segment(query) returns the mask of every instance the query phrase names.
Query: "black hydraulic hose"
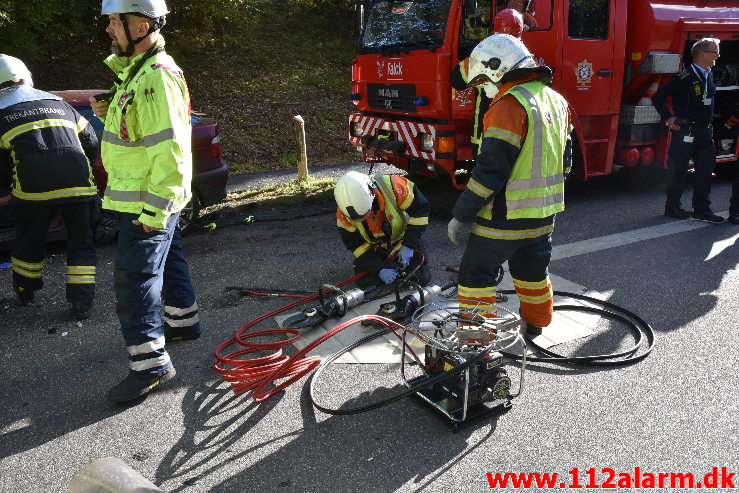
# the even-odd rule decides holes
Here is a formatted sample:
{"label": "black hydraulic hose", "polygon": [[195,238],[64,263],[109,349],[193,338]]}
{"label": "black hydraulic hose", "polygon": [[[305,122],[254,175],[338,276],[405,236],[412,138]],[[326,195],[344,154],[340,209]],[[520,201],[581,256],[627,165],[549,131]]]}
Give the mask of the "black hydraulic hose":
{"label": "black hydraulic hose", "polygon": [[446,380],[455,375],[476,364],[492,351],[494,343],[489,345],[473,357],[456,367],[433,377],[428,377],[417,384],[388,398],[363,406],[347,409],[333,409],[318,404],[314,396],[315,390],[315,383],[326,368],[334,361],[346,353],[372,340],[391,332],[391,329],[384,329],[363,338],[342,349],[320,363],[311,376],[308,397],[315,408],[327,414],[336,415],[348,415],[361,413],[383,407],[408,396],[416,393],[421,390]]}
{"label": "black hydraulic hose", "polygon": [[[547,357],[537,357],[527,356],[527,362],[546,362],[567,363],[596,366],[617,366],[637,362],[647,357],[653,349],[655,340],[654,331],[650,324],[634,313],[620,306],[595,298],[580,294],[560,291],[554,291],[554,295],[582,300],[602,307],[594,307],[574,305],[553,306],[555,311],[581,311],[600,314],[607,317],[621,322],[631,329],[636,336],[636,340],[633,346],[629,349],[608,354],[579,356],[565,356],[546,349],[538,345],[529,339],[527,343]],[[505,356],[518,360],[523,358],[519,355],[507,352],[502,352]],[[642,353],[637,354],[643,343],[645,337],[647,341],[647,345]],[[515,290],[502,290],[497,293],[506,294],[515,294]]]}
{"label": "black hydraulic hose", "polygon": [[[555,311],[581,311],[600,314],[623,323],[636,334],[636,340],[633,346],[625,350],[608,354],[567,357],[541,347],[530,340],[526,343],[547,356],[545,357],[526,356],[527,362],[543,362],[566,363],[597,366],[616,366],[637,362],[647,357],[653,349],[655,340],[654,331],[650,324],[634,313],[615,304],[580,294],[554,290],[554,296],[562,296],[577,299],[601,306],[599,307],[572,305],[555,306]],[[336,415],[348,415],[361,413],[385,406],[452,377],[477,363],[493,349],[494,344],[491,344],[475,356],[459,366],[435,376],[423,379],[417,384],[388,398],[363,406],[347,409],[335,409],[320,405],[315,398],[315,388],[316,382],[327,367],[337,359],[348,352],[370,341],[389,333],[391,329],[384,329],[363,338],[342,349],[325,360],[316,368],[310,379],[308,397],[315,408],[327,414]],[[516,360],[522,360],[521,355],[499,350],[503,355]],[[500,290],[497,294],[515,295],[515,290]],[[642,353],[637,354],[646,337],[647,345]]]}

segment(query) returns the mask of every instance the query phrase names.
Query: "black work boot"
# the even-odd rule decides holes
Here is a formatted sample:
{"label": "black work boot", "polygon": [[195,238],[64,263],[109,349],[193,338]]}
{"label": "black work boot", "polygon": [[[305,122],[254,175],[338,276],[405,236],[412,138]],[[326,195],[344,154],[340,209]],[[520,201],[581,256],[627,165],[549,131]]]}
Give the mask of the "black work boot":
{"label": "black work boot", "polygon": [[26,288],[22,288],[16,287],[15,290],[18,297],[19,302],[20,306],[26,306],[33,303],[34,299],[34,290]]}
{"label": "black work boot", "polygon": [[92,305],[92,302],[82,301],[71,301],[71,307],[67,318],[70,320],[85,320],[89,318]]}
{"label": "black work boot", "polygon": [[681,219],[686,219],[691,216],[691,212],[684,209],[679,205],[675,206],[666,206],[665,209],[664,215],[670,217]]}
{"label": "black work boot", "polygon": [[525,335],[532,337],[539,335],[541,335],[543,331],[543,329],[539,327],[537,327],[527,322],[526,325]]}
{"label": "black work boot", "polygon": [[187,329],[178,329],[165,324],[164,329],[164,342],[193,341],[199,337],[200,337],[200,327],[194,329],[190,327]]}
{"label": "black work boot", "polygon": [[431,280],[431,274],[430,269],[427,264],[423,264],[418,269],[410,278],[410,280],[417,283],[423,287],[427,286]]}
{"label": "black work boot", "polygon": [[109,391],[108,398],[110,404],[114,405],[126,403],[147,395],[157,386],[170,380],[176,375],[175,367],[171,366],[156,375],[143,375],[130,371],[127,377],[120,383],[115,386]]}
{"label": "black work boot", "polygon": [[692,217],[697,220],[703,221],[716,224],[720,223],[724,221],[723,217],[716,214],[709,210],[701,212],[694,211]]}
{"label": "black work boot", "polygon": [[196,322],[193,326],[180,328],[178,327],[171,327],[166,322],[164,326],[165,342],[168,343],[182,341],[189,341],[198,339],[201,335],[200,324]]}

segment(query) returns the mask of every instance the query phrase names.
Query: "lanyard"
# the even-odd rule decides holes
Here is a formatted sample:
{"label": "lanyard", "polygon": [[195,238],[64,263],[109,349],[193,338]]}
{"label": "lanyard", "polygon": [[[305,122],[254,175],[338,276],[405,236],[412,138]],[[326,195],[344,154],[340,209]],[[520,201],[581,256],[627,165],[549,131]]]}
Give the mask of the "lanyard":
{"label": "lanyard", "polygon": [[703,95],[702,99],[705,101],[707,99],[708,91],[708,78],[710,73],[705,75],[705,82],[703,82],[694,64],[691,64],[691,68],[694,73],[697,77],[699,81],[699,83],[702,83],[703,87]]}

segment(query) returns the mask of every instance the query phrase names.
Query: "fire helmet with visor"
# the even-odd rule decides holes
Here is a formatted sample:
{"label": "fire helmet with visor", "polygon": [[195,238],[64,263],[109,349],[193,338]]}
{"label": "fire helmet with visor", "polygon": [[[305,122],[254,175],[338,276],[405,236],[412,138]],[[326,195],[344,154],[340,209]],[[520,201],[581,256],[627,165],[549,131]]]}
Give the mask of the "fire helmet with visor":
{"label": "fire helmet with visor", "polygon": [[343,214],[348,218],[352,220],[360,220],[367,216],[371,210],[375,195],[376,184],[372,178],[365,174],[354,171],[349,171],[338,180],[334,189],[334,196],[338,207]]}
{"label": "fire helmet with visor", "polygon": [[30,72],[23,62],[19,59],[5,54],[0,54],[0,86],[9,82],[13,82],[24,81],[25,84],[29,86],[33,86],[32,76]]}
{"label": "fire helmet with visor", "polygon": [[519,38],[506,34],[493,34],[480,42],[471,53],[468,74],[468,87],[482,87],[488,97],[493,98],[498,91],[495,85],[501,82],[507,74],[516,69],[533,69],[537,67],[532,55]]}

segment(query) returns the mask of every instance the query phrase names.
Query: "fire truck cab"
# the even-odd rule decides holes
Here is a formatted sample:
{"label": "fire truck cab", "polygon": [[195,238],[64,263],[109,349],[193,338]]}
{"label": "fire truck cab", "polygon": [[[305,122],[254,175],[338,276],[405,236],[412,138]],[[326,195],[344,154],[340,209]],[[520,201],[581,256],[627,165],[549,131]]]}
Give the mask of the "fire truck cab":
{"label": "fire truck cab", "polygon": [[[701,37],[719,38],[721,55],[713,71],[717,88],[714,117],[714,136],[718,166],[735,166],[737,159],[737,134],[739,130],[739,2],[730,0],[534,0],[529,9],[535,20],[523,34],[523,41],[540,64],[546,64],[554,69],[553,88],[563,95],[571,105],[576,139],[574,176],[582,180],[615,172],[622,167],[652,166],[665,169],[670,133],[651,104],[650,95],[690,61],[690,46]],[[357,55],[352,66],[352,99],[357,111],[349,116],[349,142],[362,152],[365,162],[385,161],[411,173],[450,175],[454,188],[463,188],[474,162],[469,138],[475,103],[475,90],[454,91],[448,79],[456,64],[468,56],[479,41],[490,34],[495,13],[507,6],[503,0],[357,0],[357,22],[360,32],[357,42]]]}

